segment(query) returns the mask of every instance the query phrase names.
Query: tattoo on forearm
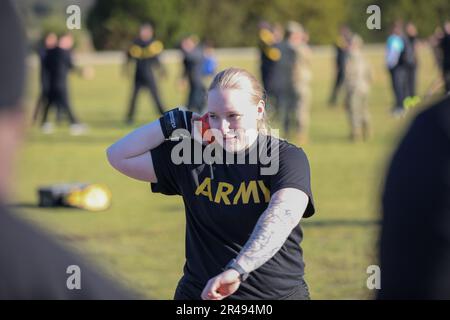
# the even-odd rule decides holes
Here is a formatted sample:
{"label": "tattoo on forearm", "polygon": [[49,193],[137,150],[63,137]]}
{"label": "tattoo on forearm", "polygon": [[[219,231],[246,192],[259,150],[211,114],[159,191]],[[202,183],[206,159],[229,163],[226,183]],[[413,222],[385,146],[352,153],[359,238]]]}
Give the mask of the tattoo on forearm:
{"label": "tattoo on forearm", "polygon": [[291,232],[293,228],[297,225],[300,218],[297,213],[287,207],[284,202],[278,196],[278,199],[272,199],[269,205],[259,219],[249,239],[241,251],[237,259],[241,265],[246,271],[251,272],[259,267],[275,255],[282,246]]}

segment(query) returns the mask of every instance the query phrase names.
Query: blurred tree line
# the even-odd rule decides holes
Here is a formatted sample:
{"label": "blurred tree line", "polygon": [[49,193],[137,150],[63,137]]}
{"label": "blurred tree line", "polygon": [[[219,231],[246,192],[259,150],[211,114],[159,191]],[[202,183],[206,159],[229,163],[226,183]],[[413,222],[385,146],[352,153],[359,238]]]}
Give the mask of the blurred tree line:
{"label": "blurred tree line", "polygon": [[70,31],[74,36],[76,48],[84,51],[92,49],[90,35],[86,27],[79,30],[67,30],[66,23],[67,16],[66,11],[67,7],[74,4],[80,7],[82,20],[84,21],[95,0],[19,0],[15,2],[18,9],[25,27],[31,50],[35,49],[42,46],[43,36],[49,32],[53,32],[60,34]]}
{"label": "blurred tree line", "polygon": [[335,33],[335,26],[345,21],[345,11],[339,1],[321,0],[230,0],[224,1],[202,0],[176,0],[154,1],[126,0],[98,0],[91,9],[87,22],[89,30],[91,30],[95,47],[99,49],[110,49],[118,46],[123,47],[129,39],[135,35],[140,22],[148,21],[154,24],[157,37],[163,41],[167,47],[173,47],[177,45],[182,36],[188,33],[196,33],[203,39],[211,41],[215,45],[221,47],[254,46],[257,42],[257,25],[262,20],[281,24],[290,19],[300,20],[311,32],[312,38],[318,43],[326,43],[333,40]]}
{"label": "blurred tree line", "polygon": [[[395,19],[414,22],[418,27],[421,37],[429,36],[435,29],[437,25],[450,18],[450,1],[446,0],[243,0],[226,0],[222,1],[206,0],[65,0],[58,1],[44,0],[22,0],[17,3],[25,14],[28,27],[43,32],[53,28],[60,29],[65,27],[65,8],[70,4],[79,4],[82,10],[83,28],[82,32],[89,32],[95,48],[101,50],[122,49],[128,45],[130,40],[135,37],[140,23],[147,22],[154,24],[156,36],[169,48],[176,47],[181,37],[189,33],[196,33],[203,39],[211,41],[215,46],[222,47],[253,46],[257,43],[257,24],[262,20],[283,25],[289,20],[300,21],[310,33],[311,43],[316,44],[329,44],[333,42],[341,24],[348,24],[353,30],[362,35],[366,42],[377,42],[384,41],[390,30],[390,26]],[[366,12],[367,7],[373,4],[378,5],[381,9],[382,30],[368,30],[365,22],[369,16]]]}

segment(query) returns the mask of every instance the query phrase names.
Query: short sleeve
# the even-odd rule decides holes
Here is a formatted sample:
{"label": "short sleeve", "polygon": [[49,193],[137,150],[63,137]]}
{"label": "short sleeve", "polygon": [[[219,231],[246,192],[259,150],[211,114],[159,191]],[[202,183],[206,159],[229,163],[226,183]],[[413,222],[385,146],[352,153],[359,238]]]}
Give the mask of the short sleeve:
{"label": "short sleeve", "polygon": [[274,194],[275,192],[284,188],[295,188],[304,192],[308,196],[309,201],[303,217],[307,218],[313,215],[315,211],[314,202],[311,189],[310,166],[306,155],[303,150],[292,145],[289,145],[285,147],[280,145],[279,156],[279,168],[276,174],[271,176],[271,194]]}
{"label": "short sleeve", "polygon": [[175,165],[171,159],[171,152],[173,147],[176,143],[167,141],[163,143],[155,149],[150,150],[151,155],[154,169],[158,182],[156,183],[151,183],[151,188],[152,192],[156,193],[160,193],[168,195],[181,195],[181,192],[178,181],[180,181],[180,177],[181,165]]}

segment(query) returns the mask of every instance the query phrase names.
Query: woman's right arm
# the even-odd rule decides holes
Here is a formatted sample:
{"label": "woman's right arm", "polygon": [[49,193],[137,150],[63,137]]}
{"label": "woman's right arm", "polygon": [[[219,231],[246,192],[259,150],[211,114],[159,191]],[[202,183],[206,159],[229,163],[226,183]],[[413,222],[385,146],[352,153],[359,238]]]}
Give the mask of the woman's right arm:
{"label": "woman's right arm", "polygon": [[107,150],[107,157],[109,162],[115,169],[129,177],[140,180],[155,183],[158,181],[155,173],[151,155],[149,151],[157,147],[165,141],[165,139],[159,119],[152,122],[135,130],[112,145]]}

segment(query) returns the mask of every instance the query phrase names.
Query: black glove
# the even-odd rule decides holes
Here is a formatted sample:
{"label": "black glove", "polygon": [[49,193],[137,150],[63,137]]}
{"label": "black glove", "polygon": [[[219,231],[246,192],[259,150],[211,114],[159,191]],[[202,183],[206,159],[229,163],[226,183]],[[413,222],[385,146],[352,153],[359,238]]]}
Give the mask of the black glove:
{"label": "black glove", "polygon": [[191,120],[193,115],[193,112],[180,110],[179,107],[171,110],[164,113],[159,120],[160,120],[161,127],[165,138],[171,140],[179,140],[185,137],[181,135],[173,136],[173,132],[178,129],[184,129],[191,133],[192,131],[192,124]]}

